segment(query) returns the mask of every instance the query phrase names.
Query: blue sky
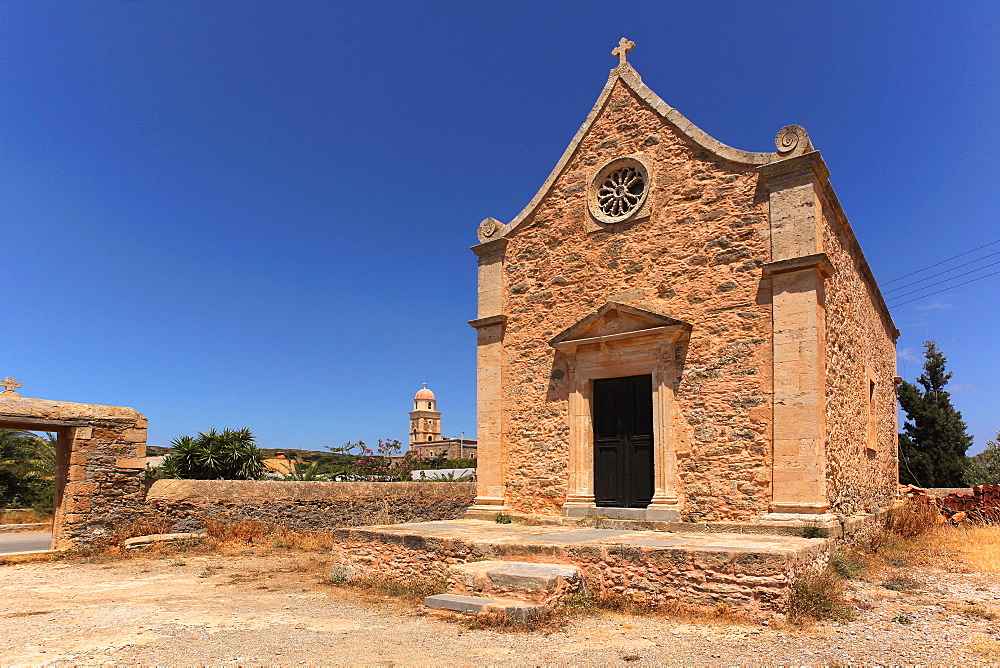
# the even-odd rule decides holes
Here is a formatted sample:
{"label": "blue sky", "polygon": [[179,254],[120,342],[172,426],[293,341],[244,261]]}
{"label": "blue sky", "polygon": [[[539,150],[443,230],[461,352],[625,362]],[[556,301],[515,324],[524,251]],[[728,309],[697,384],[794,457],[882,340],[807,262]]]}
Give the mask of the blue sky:
{"label": "blue sky", "polygon": [[[18,376],[24,396],[136,407],[149,418],[152,445],[212,427],[252,427],[262,446],[318,448],[357,439],[406,438],[409,401],[425,379],[438,396],[446,436],[475,433],[475,336],[465,321],[475,317],[475,229],[484,216],[509,221],[532,197],[587,114],[616,61],[609,53],[623,34],[638,44],[629,59],[654,91],[716,139],[745,150],[770,151],[778,128],[804,125],[832,171],[832,181],[877,278],[884,282],[1000,237],[1000,89],[1000,3],[727,2],[719,3],[494,2],[486,3],[202,1],[8,2],[0,3],[0,201],[4,319],[0,374]],[[1000,275],[892,309],[901,336],[901,375],[912,381],[920,371],[923,340],[934,339],[949,359],[955,401],[976,436],[976,452],[1000,429]]]}

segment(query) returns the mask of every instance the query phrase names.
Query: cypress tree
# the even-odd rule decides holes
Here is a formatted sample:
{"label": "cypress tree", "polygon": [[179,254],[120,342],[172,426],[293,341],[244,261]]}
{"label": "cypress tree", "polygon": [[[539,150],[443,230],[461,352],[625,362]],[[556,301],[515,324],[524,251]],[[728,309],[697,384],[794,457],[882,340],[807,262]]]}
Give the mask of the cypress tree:
{"label": "cypress tree", "polygon": [[966,426],[961,414],[951,403],[950,394],[944,389],[953,374],[945,372],[946,360],[933,341],[926,341],[924,370],[917,380],[920,386],[903,381],[897,390],[900,405],[906,416],[902,432],[899,436],[899,472],[901,482],[926,487],[960,487],[964,485],[964,475],[967,464],[966,450],[972,445],[973,438],[966,433]]}

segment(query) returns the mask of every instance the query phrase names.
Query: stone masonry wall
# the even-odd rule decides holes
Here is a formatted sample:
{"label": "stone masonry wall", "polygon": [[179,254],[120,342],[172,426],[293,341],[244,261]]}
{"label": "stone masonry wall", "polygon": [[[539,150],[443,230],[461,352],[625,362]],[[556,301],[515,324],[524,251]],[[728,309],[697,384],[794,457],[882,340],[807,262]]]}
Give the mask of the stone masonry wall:
{"label": "stone masonry wall", "polygon": [[822,210],[824,248],[836,272],[826,285],[826,336],[827,494],[832,512],[848,515],[869,512],[888,506],[897,493],[895,364],[895,327],[881,312],[873,288],[862,276],[863,258],[857,250],[839,211],[827,201]]}
{"label": "stone masonry wall", "polygon": [[[506,444],[507,502],[512,511],[558,514],[567,492],[567,363],[546,344],[548,339],[611,300],[659,312],[694,325],[678,391],[675,436],[683,519],[694,521],[747,519],[767,512],[770,495],[771,318],[768,291],[760,289],[760,265],[769,259],[769,227],[764,205],[754,199],[757,176],[752,166],[730,164],[691,145],[666,121],[618,81],[605,108],[531,220],[508,238],[505,267],[504,310],[509,315],[503,346],[503,440]],[[641,152],[650,172],[651,219],[586,232],[588,187],[596,169],[614,158]]]}
{"label": "stone masonry wall", "polygon": [[56,493],[53,531],[55,548],[60,549],[87,543],[112,529],[114,517],[140,503],[143,495],[142,480],[145,463],[145,451],[147,420],[132,408],[95,405],[24,398],[15,394],[11,397],[0,396],[0,428],[44,430],[57,432]]}
{"label": "stone masonry wall", "polygon": [[417,532],[389,535],[372,529],[344,529],[336,531],[337,545],[333,554],[335,569],[340,575],[351,579],[372,576],[411,581],[426,579],[444,579],[452,565],[484,560],[519,561],[579,566],[583,571],[588,595],[621,595],[636,600],[663,602],[674,600],[700,604],[726,603],[745,610],[780,609],[785,603],[791,582],[801,573],[822,568],[828,562],[829,546],[825,541],[818,541],[794,554],[773,550],[742,550],[665,548],[622,545],[543,545],[476,539],[421,535]]}
{"label": "stone masonry wall", "polygon": [[168,525],[171,532],[188,532],[202,529],[206,521],[227,522],[253,521],[276,527],[308,531],[329,531],[339,527],[416,522],[459,518],[475,497],[475,483],[431,482],[342,482],[159,480],[151,486],[143,506],[135,508],[128,519]]}

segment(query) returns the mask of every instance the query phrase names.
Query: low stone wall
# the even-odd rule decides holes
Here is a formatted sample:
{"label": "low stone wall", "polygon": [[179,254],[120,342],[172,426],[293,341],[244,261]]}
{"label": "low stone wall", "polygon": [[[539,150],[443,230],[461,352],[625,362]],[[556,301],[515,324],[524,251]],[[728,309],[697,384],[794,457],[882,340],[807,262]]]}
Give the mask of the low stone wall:
{"label": "low stone wall", "polygon": [[330,531],[338,527],[404,523],[458,518],[473,503],[476,483],[435,482],[337,482],[159,480],[149,488],[144,509],[137,509],[136,515],[153,521],[162,520],[169,522],[171,532],[197,531],[203,528],[206,521],[238,522],[255,521],[272,526],[307,531]]}

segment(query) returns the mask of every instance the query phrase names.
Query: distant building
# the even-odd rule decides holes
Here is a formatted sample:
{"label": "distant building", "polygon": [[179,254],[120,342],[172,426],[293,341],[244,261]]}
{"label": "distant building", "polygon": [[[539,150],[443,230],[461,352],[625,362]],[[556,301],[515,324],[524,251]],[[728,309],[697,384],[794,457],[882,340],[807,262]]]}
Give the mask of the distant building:
{"label": "distant building", "polygon": [[424,387],[417,392],[414,398],[414,410],[409,413],[410,419],[410,443],[411,449],[414,444],[441,440],[440,413],[436,409],[436,398],[433,392],[427,389],[425,382]]}
{"label": "distant building", "polygon": [[425,386],[417,392],[414,398],[414,408],[410,413],[410,437],[409,442],[410,450],[425,458],[443,457],[447,459],[474,458],[477,456],[477,441],[470,439],[441,438],[441,414],[436,408],[436,398],[433,392]]}

